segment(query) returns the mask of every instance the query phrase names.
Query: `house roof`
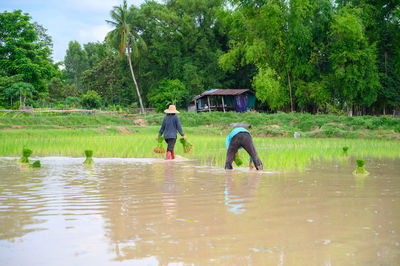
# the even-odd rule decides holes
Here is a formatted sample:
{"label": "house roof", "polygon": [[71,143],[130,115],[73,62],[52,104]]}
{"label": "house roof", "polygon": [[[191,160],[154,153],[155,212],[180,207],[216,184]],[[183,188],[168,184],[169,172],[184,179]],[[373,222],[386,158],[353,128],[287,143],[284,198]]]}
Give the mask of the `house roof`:
{"label": "house roof", "polygon": [[230,95],[230,96],[234,95],[238,95],[242,94],[246,92],[250,92],[250,93],[254,94],[254,92],[248,89],[213,89],[205,91],[201,94],[196,96],[192,99],[193,101],[203,97],[204,96],[211,96],[209,95],[218,96],[226,96]]}

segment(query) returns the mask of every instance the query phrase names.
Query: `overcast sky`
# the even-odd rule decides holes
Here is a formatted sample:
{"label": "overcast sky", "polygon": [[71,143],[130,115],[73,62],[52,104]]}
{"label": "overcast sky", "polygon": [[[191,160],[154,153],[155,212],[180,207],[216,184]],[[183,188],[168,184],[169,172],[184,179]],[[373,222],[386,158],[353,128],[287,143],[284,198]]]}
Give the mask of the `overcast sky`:
{"label": "overcast sky", "polygon": [[[51,36],[53,41],[53,58],[55,62],[63,61],[70,41],[76,40],[82,45],[90,42],[103,41],[106,34],[112,28],[104,21],[110,19],[110,12],[113,6],[122,4],[124,0],[0,0],[0,12],[8,11],[9,12],[19,9],[27,13],[32,17],[31,22],[37,22],[49,31],[46,33]],[[138,7],[146,0],[127,0],[128,6],[134,5]]]}

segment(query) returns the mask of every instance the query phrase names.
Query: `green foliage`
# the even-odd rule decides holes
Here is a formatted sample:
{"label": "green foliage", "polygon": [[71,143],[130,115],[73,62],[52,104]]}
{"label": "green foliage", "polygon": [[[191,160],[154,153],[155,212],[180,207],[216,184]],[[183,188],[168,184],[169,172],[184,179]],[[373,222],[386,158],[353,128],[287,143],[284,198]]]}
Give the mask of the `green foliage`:
{"label": "green foliage", "polygon": [[12,12],[6,12],[0,13],[0,64],[1,74],[6,76],[21,75],[24,82],[31,83],[40,93],[46,90],[44,79],[49,79],[55,75],[56,70],[52,64],[51,55],[51,49],[52,43],[51,39],[46,33],[46,29],[36,23],[31,23],[31,17],[27,14],[23,14],[21,10],[16,10]]}
{"label": "green foliage", "polygon": [[25,106],[26,100],[28,98],[33,96],[33,94],[37,92],[33,86],[32,84],[24,82],[17,82],[19,83],[15,83],[11,86],[10,91],[14,93],[19,96],[20,102],[20,106]]}
{"label": "green foliage", "polygon": [[254,77],[253,81],[253,85],[256,91],[256,97],[262,102],[266,102],[272,110],[277,110],[282,108],[288,104],[290,100],[287,96],[287,94],[281,87],[279,80],[276,76],[276,72],[269,67],[265,68],[260,68],[258,74]]}
{"label": "green foliage", "polygon": [[83,72],[88,69],[89,66],[88,61],[88,57],[85,50],[81,46],[77,41],[70,41],[66,54],[64,62],[67,76],[70,82],[74,84],[77,89],[82,89],[82,80],[81,80]]}
{"label": "green foliage", "polygon": [[[343,114],[351,111],[363,114],[391,114],[400,104],[400,10],[398,4],[368,0],[359,1],[299,0],[245,1],[239,0],[175,0],[161,2],[147,1],[139,7],[131,6],[125,1],[111,10],[110,24],[113,28],[103,43],[88,43],[82,45],[75,41],[70,41],[65,58],[65,70],[58,70],[61,63],[53,64],[51,57],[52,40],[43,27],[32,21],[29,15],[20,10],[0,13],[0,106],[7,108],[18,108],[27,104],[35,107],[70,106],[75,105],[66,101],[66,97],[80,97],[83,91],[96,91],[101,97],[104,105],[126,107],[136,103],[143,109],[145,104],[160,111],[175,101],[179,109],[188,106],[192,97],[212,88],[243,89],[252,88],[256,93],[257,107],[270,111],[295,111],[317,113]],[[22,98],[11,86],[19,81],[31,84],[36,91],[28,92]],[[367,129],[387,129],[374,120],[361,125]],[[180,81],[179,91],[163,90],[171,85],[172,81]],[[328,128],[327,135],[334,136],[340,135],[341,131]]]}
{"label": "green foliage", "polygon": [[122,59],[126,55],[129,64],[131,75],[135,85],[137,94],[142,112],[145,113],[139,88],[135,77],[133,68],[132,63],[131,56],[138,58],[139,53],[140,49],[146,49],[146,44],[142,37],[138,33],[132,26],[134,19],[134,13],[129,11],[126,0],[124,0],[123,5],[118,6],[114,6],[111,12],[112,20],[105,20],[115,28],[107,34],[106,39],[112,46],[118,50]]}
{"label": "green foliage", "polygon": [[0,75],[0,105],[13,107],[13,99],[15,98],[16,94],[16,90],[10,87],[14,84],[22,81],[22,74],[10,76],[4,76],[4,77]]}
{"label": "green foliage", "polygon": [[149,102],[154,105],[157,111],[161,112],[167,108],[171,104],[175,105],[178,109],[183,106],[185,98],[187,97],[187,91],[185,90],[185,86],[182,82],[177,79],[171,80],[164,79],[160,83],[158,89],[154,91],[149,99]]}
{"label": "green foliage", "polygon": [[102,105],[102,100],[101,98],[96,91],[89,91],[84,95],[82,96],[81,101],[82,106],[87,108],[89,109],[93,109],[100,108]]}
{"label": "green foliage", "polygon": [[332,83],[334,87],[335,94],[343,103],[350,107],[354,104],[359,106],[362,105],[369,106],[377,99],[377,91],[380,86],[376,63],[376,50],[375,46],[368,43],[364,33],[364,26],[360,17],[360,10],[356,9],[351,6],[347,6],[339,10],[338,14],[334,15],[330,34],[333,39],[329,58],[332,63],[333,74],[332,79]]}

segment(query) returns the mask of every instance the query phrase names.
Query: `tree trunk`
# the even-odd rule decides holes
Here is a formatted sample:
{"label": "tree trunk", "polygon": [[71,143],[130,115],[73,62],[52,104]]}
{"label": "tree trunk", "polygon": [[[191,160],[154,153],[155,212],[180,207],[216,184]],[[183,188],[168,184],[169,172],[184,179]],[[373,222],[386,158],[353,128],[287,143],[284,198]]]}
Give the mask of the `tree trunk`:
{"label": "tree trunk", "polygon": [[291,108],[291,112],[293,112],[293,104],[292,95],[292,91],[290,81],[289,71],[288,73],[288,81],[290,96]]}
{"label": "tree trunk", "polygon": [[347,116],[352,117],[353,115],[353,105],[351,104],[347,106]]}
{"label": "tree trunk", "polygon": [[110,85],[111,91],[111,104],[114,105],[114,95],[113,84],[111,81]]}
{"label": "tree trunk", "polygon": [[127,44],[128,50],[128,51],[127,55],[129,64],[132,77],[135,84],[136,89],[140,105],[141,109],[143,114],[145,114],[145,111],[142,103],[142,99],[140,93],[139,88],[137,84],[133,70],[132,63],[131,64],[130,49],[128,45]]}
{"label": "tree trunk", "polygon": [[384,101],[383,106],[383,115],[386,115],[386,104]]}

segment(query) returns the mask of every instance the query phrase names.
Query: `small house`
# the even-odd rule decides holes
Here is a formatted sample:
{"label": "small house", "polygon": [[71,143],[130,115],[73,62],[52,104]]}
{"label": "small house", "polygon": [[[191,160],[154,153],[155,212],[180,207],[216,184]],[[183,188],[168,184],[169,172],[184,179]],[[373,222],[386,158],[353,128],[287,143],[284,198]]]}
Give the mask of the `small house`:
{"label": "small house", "polygon": [[210,111],[228,111],[245,112],[249,110],[254,108],[256,99],[254,92],[248,89],[212,89],[206,91],[192,99],[194,103],[196,113],[197,112]]}

